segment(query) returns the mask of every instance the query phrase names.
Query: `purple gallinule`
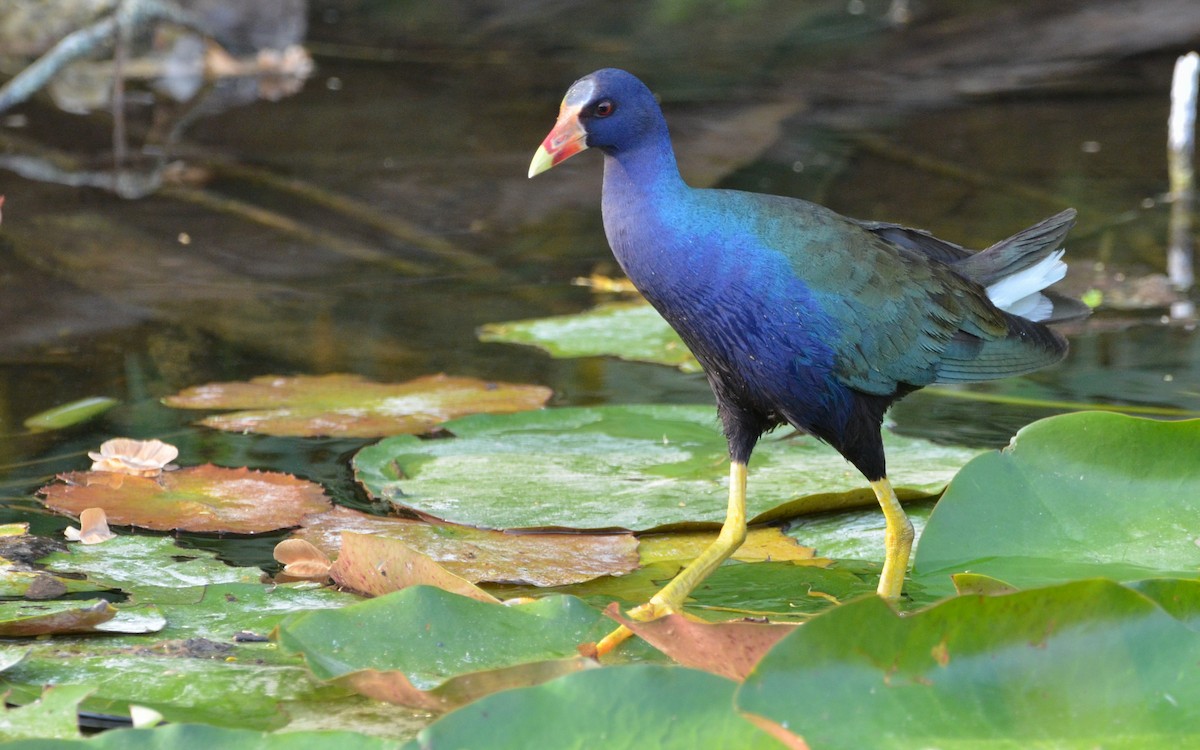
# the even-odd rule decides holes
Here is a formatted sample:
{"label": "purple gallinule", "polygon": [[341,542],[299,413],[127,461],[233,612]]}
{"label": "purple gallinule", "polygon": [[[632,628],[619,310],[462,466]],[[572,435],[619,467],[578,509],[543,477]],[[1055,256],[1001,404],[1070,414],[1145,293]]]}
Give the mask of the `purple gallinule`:
{"label": "purple gallinule", "polygon": [[[731,460],[728,514],[716,541],[632,616],[645,620],[680,609],[687,595],[741,544],[746,532],[745,500],[747,465],[756,442],[764,432],[786,423],[833,446],[866,476],[886,518],[885,557],[877,594],[891,600],[901,595],[914,533],[888,479],[880,430],[884,411],[896,400],[928,384],[973,382],[1024,374],[1059,361],[1067,351],[1066,339],[1045,325],[1087,314],[1083,303],[1044,290],[1066,274],[1060,246],[1076,214],[1068,209],[977,254],[924,232],[890,224],[854,220],[804,200],[730,190],[691,188],[680,177],[664,117],[651,91],[625,70],[603,69],[574,82],[564,97],[556,124],[534,156],[529,172],[531,177],[590,147],[604,154],[603,221],[613,253],[634,285],[672,326],[701,363],[713,391]],[[620,629],[600,644],[603,652],[629,634]]]}

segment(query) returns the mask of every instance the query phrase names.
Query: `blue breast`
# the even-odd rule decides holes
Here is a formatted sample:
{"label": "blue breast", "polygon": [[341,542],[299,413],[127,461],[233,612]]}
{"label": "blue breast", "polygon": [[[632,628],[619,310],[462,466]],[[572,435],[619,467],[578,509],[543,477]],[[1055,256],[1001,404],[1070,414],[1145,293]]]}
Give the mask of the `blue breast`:
{"label": "blue breast", "polygon": [[790,258],[765,244],[755,232],[754,206],[743,204],[739,193],[694,190],[684,185],[665,185],[623,196],[610,195],[611,184],[606,171],[605,225],[614,253],[627,275],[678,333],[704,366],[719,400],[756,413],[772,424],[786,421],[805,428],[820,426],[818,432],[837,431],[849,412],[850,392],[833,377],[838,332],[822,301],[794,272]]}

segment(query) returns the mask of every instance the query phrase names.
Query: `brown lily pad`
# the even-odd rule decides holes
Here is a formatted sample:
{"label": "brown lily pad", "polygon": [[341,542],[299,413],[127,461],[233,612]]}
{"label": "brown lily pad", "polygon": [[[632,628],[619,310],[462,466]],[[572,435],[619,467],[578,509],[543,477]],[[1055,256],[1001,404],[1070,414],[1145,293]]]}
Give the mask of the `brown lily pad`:
{"label": "brown lily pad", "polygon": [[329,572],[334,581],[344,587],[369,595],[378,596],[416,585],[432,585],[455,594],[486,602],[499,604],[499,600],[468,581],[448,571],[427,556],[396,540],[378,536],[343,532],[340,555]]}
{"label": "brown lily pad", "polygon": [[192,387],[164,399],[165,404],[174,408],[251,410],[207,417],[200,423],[220,430],[287,436],[329,436],[367,438],[404,434],[420,434],[449,419],[476,413],[511,413],[543,407],[553,392],[544,386],[505,383],[442,375],[427,376],[401,383],[378,383],[349,373],[319,376],[262,376],[247,382],[213,383]]}
{"label": "brown lily pad", "polygon": [[[406,518],[374,516],[340,506],[327,513],[306,519],[294,535],[311,543],[330,557],[336,556],[341,542],[341,532],[348,531],[394,539],[430,557],[453,574],[471,582],[520,583],[546,587],[580,583],[607,575],[620,575],[631,572],[639,566],[638,541],[632,534],[512,533],[451,524],[435,524]],[[787,539],[793,549],[802,549],[792,539]]]}
{"label": "brown lily pad", "polygon": [[254,534],[297,526],[306,515],[327,511],[331,506],[320,485],[283,473],[224,468],[209,464],[165,473],[155,479],[104,472],[73,472],[60,475],[61,483],[49,484],[38,491],[44,504],[55,511],[77,515],[89,508],[103,508],[111,524],[151,529]]}
{"label": "brown lily pad", "polygon": [[113,619],[117,614],[117,610],[105,600],[99,600],[94,602],[45,604],[8,603],[5,610],[0,613],[0,637],[29,637],[56,634],[74,634],[94,632],[99,625]]}
{"label": "brown lily pad", "polygon": [[697,621],[680,614],[672,614],[647,622],[634,621],[621,614],[618,606],[615,602],[607,608],[605,613],[681,665],[704,670],[738,681],[743,681],[766,652],[800,625],[793,623],[771,623],[740,621],[710,623]]}

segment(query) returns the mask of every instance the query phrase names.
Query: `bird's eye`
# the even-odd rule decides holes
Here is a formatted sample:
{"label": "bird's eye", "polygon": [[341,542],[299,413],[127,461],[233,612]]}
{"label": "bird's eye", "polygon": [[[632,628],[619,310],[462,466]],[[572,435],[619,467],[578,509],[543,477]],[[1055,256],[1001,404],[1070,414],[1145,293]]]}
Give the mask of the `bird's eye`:
{"label": "bird's eye", "polygon": [[596,117],[603,118],[610,116],[615,110],[615,104],[610,100],[605,99],[596,104],[593,109],[593,113]]}

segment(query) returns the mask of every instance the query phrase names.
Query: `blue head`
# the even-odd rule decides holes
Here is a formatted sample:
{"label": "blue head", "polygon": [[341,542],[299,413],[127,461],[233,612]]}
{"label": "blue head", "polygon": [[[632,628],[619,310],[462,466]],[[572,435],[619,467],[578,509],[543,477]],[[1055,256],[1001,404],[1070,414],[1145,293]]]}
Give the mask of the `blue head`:
{"label": "blue head", "polygon": [[649,144],[657,148],[664,144],[669,148],[667,128],[659,106],[650,90],[635,76],[621,69],[605,68],[577,80],[568,90],[561,105],[557,122],[536,153],[530,167],[529,177],[547,170],[586,148],[597,148],[608,154],[617,156]]}

